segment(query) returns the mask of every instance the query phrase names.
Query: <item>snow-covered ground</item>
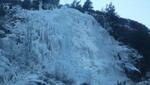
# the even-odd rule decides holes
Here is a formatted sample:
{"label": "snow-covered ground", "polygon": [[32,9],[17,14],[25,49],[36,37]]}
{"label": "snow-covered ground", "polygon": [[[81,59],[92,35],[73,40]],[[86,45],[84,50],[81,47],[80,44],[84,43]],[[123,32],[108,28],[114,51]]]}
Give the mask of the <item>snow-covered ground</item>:
{"label": "snow-covered ground", "polygon": [[7,35],[7,37],[0,39],[0,85],[81,85],[82,83],[86,83],[90,85],[117,85],[118,82],[128,81],[129,80],[126,75],[123,68],[124,67],[139,71],[131,64],[135,61],[132,59],[137,59],[139,55],[132,49],[125,46],[119,46],[119,42],[115,41],[112,36],[109,35],[107,31],[100,26],[93,17],[87,14],[83,14],[78,11],[74,9],[64,7],[60,9],[56,9],[52,11],[43,11],[45,10],[38,11],[34,11],[18,10],[13,19],[14,20],[7,24],[10,30],[11,28],[12,34]]}

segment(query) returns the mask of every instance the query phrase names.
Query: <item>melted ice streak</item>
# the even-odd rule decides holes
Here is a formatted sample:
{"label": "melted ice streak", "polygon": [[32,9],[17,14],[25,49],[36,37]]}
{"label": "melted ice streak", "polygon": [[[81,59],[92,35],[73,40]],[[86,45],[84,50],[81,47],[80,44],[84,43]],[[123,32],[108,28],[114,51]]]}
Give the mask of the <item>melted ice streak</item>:
{"label": "melted ice streak", "polygon": [[[10,85],[14,84],[15,85],[26,85],[25,81],[26,82],[33,79],[33,80],[38,81],[37,75],[42,73],[47,72],[51,74],[55,73],[68,75],[66,76],[74,80],[76,84],[74,85],[78,85],[84,82],[88,82],[91,85],[115,85],[119,81],[123,81],[128,80],[118,62],[122,62],[116,57],[118,53],[127,61],[129,60],[128,54],[132,51],[124,46],[118,46],[119,43],[112,38],[107,32],[107,31],[100,26],[93,17],[87,14],[83,14],[76,10],[67,8],[63,8],[59,9],[56,9],[52,11],[21,11],[14,16],[24,19],[24,22],[16,21],[13,31],[13,34],[3,39],[1,39],[2,43],[2,49],[0,54],[10,54],[7,56],[13,56],[12,62],[8,60],[3,58],[3,61],[6,60],[5,64],[7,63],[11,65],[4,65],[12,68],[5,67],[14,72],[8,71],[11,75],[15,76],[10,80],[6,78],[5,79]],[[7,58],[11,60],[11,57]],[[45,82],[42,79],[41,82]]]}

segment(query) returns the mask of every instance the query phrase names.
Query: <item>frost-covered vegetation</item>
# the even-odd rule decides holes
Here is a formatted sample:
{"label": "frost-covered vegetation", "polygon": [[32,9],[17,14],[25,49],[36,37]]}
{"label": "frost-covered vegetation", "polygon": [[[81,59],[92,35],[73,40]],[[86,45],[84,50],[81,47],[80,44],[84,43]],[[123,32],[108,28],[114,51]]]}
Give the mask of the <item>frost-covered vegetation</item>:
{"label": "frost-covered vegetation", "polygon": [[75,1],[69,6],[61,6],[58,4],[59,0],[34,0],[31,2],[30,0],[26,0],[22,2],[18,1],[13,3],[9,0],[6,0],[5,5],[1,3],[0,11],[2,11],[0,15],[0,85],[124,85],[129,84],[138,85],[143,85],[149,83],[148,81],[137,83],[137,81],[141,81],[142,77],[143,77],[141,67],[139,67],[143,58],[138,52],[139,50],[134,49],[129,46],[125,45],[124,42],[118,42],[116,38],[111,36],[111,33],[113,28],[114,22],[108,22],[107,18],[108,19],[112,19],[108,16],[114,16],[118,17],[115,12],[115,10],[111,11],[112,4],[108,5],[106,12],[95,12],[92,8],[92,2],[89,0],[87,0],[82,7],[79,2]]}

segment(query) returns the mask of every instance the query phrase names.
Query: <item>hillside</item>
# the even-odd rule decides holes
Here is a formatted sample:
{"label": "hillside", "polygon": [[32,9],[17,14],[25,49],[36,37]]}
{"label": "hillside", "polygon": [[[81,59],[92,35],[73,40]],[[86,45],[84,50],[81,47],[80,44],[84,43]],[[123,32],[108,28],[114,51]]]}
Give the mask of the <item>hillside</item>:
{"label": "hillside", "polygon": [[94,11],[89,11],[89,14],[93,16],[99,23],[100,25],[108,31],[110,35],[114,37],[115,39],[116,40],[122,43],[123,44],[128,46],[138,51],[138,53],[140,53],[143,57],[144,58],[139,61],[141,62],[138,62],[136,66],[139,68],[142,73],[142,76],[146,76],[147,72],[149,72],[150,70],[150,57],[149,59],[150,53],[150,43],[149,45],[150,41],[150,36],[149,32],[150,32],[149,28],[142,24],[137,21],[132,20],[130,19],[126,19],[114,14],[111,14],[99,11],[96,11],[92,10]]}
{"label": "hillside", "polygon": [[140,76],[139,70],[134,66],[137,61],[142,58],[135,50],[131,48],[124,45],[120,46],[120,43],[117,41],[101,26],[99,24],[93,17],[87,14],[84,14],[74,9],[63,7],[60,9],[56,9],[52,11],[50,10],[43,10],[35,11],[29,10],[15,9],[16,12],[12,17],[6,16],[7,20],[5,20],[5,26],[11,33],[5,33],[7,32],[1,29],[4,36],[0,38],[0,81],[0,85],[116,85],[125,82],[130,84],[134,82],[128,77],[128,74],[134,78],[134,71],[139,76],[135,76],[135,81]]}

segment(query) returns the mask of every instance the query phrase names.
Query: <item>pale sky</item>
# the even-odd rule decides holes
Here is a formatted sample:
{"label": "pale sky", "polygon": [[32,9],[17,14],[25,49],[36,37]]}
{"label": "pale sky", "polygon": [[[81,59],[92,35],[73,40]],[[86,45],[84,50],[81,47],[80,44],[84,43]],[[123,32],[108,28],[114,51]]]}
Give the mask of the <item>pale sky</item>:
{"label": "pale sky", "polygon": [[[144,24],[145,25],[149,28],[150,28],[150,0],[90,0],[94,3],[93,4],[94,9],[96,9],[100,10],[106,6],[106,4],[111,2],[115,5],[116,11],[120,16],[126,18],[134,20]],[[60,1],[62,4],[66,3],[70,3],[74,0],[60,0]],[[85,0],[81,0],[82,3],[86,1]]]}

